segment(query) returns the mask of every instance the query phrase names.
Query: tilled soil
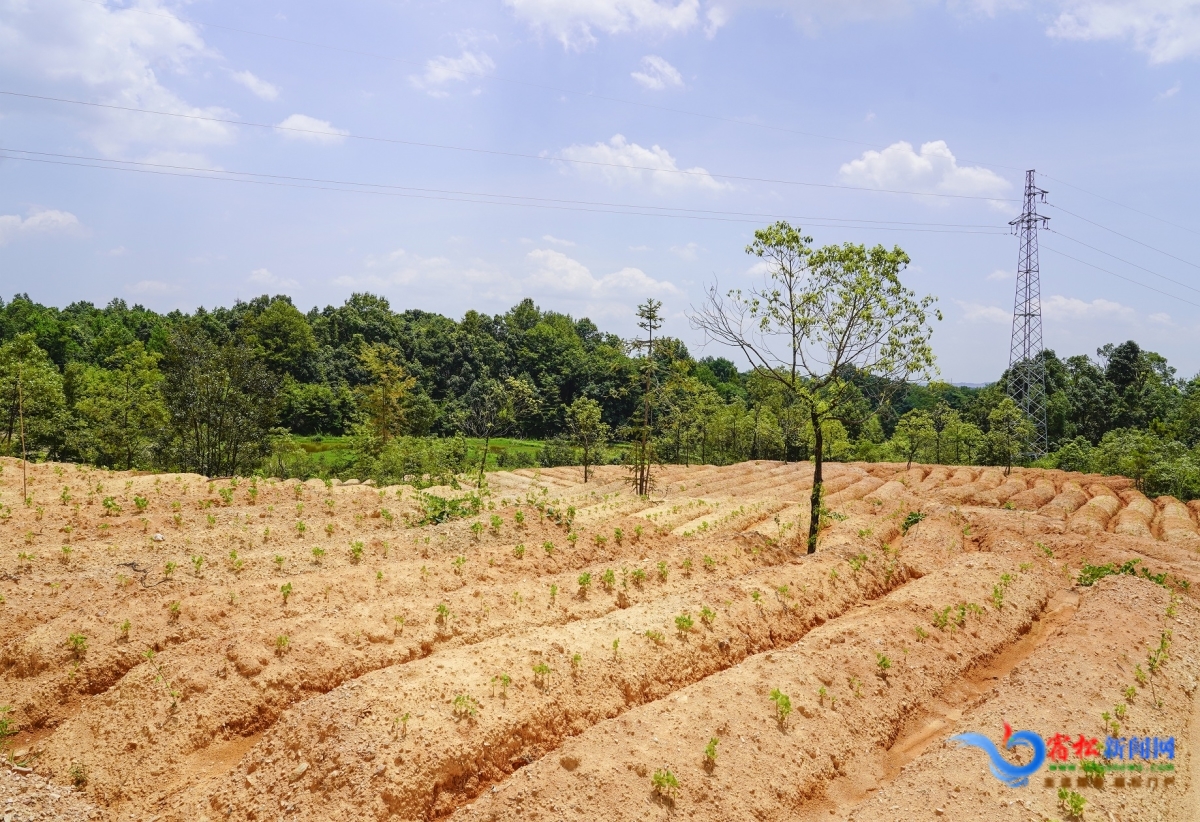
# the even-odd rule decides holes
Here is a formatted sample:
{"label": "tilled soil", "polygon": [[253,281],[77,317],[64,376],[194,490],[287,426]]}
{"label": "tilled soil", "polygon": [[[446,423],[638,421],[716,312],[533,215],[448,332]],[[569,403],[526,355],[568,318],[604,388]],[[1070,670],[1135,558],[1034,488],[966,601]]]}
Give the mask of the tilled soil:
{"label": "tilled soil", "polygon": [[[30,819],[480,819],[1067,819],[1069,791],[1085,799],[1084,818],[1192,820],[1200,811],[1190,744],[1200,734],[1193,583],[1200,578],[1199,504],[1144,497],[1127,479],[1034,470],[864,464],[827,465],[829,521],[816,556],[802,554],[812,466],[766,462],[661,469],[651,499],[632,496],[619,468],[601,468],[587,485],[573,468],[492,474],[478,515],[421,526],[425,504],[413,488],[129,474],[62,465],[30,465],[24,501],[19,461],[4,460],[0,481],[0,702],[18,733],[7,740],[0,813],[5,822]],[[990,774],[986,753],[951,741],[956,733],[979,732],[1003,747],[1005,726],[1042,735],[1094,738],[1175,738],[1174,756],[1096,776],[1051,759],[1024,786],[1009,788]],[[1084,563],[1131,570],[1078,584]],[[1010,762],[1028,762],[1029,748],[1006,751]]]}

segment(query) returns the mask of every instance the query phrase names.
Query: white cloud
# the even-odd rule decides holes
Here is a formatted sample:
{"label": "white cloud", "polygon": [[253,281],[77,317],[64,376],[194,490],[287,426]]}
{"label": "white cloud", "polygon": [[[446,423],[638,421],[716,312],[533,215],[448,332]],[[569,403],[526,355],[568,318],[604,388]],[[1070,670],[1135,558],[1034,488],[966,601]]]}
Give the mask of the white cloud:
{"label": "white cloud", "polygon": [[270,287],[283,287],[290,288],[298,285],[297,281],[293,279],[281,277],[274,274],[266,268],[260,268],[252,271],[248,278],[249,282]]}
{"label": "white cloud", "polygon": [[[163,77],[186,74],[196,60],[213,57],[197,30],[174,15],[174,10],[157,0],[143,0],[134,8],[68,0],[25,2],[4,2],[0,26],[0,70],[31,92],[79,96],[105,103],[197,116],[228,116],[224,108],[191,106],[163,84]],[[90,141],[106,154],[117,155],[134,146],[204,146],[231,142],[235,133],[232,125],[176,117],[153,117],[131,112],[81,108],[70,113]]]}
{"label": "white cloud", "polygon": [[573,170],[585,176],[597,177],[615,185],[627,183],[648,184],[659,190],[679,190],[689,188],[718,191],[729,187],[717,181],[702,167],[688,168],[681,174],[675,159],[664,149],[657,145],[647,148],[628,142],[623,135],[617,134],[606,143],[601,142],[591,145],[572,145],[558,153],[562,158],[574,161],[570,165]]}
{"label": "white cloud", "polygon": [[627,267],[599,278],[595,277],[586,266],[561,252],[549,249],[535,249],[526,256],[533,268],[533,273],[522,283],[528,288],[546,290],[580,298],[595,299],[627,299],[649,295],[678,294],[679,290],[670,282],[654,280],[638,268]]}
{"label": "white cloud", "polygon": [[126,248],[123,246],[119,246],[102,253],[106,256],[115,257],[125,256],[128,253]]}
{"label": "white cloud", "polygon": [[359,274],[339,276],[332,281],[336,285],[352,288],[372,288],[381,289],[397,286],[441,285],[450,281],[472,286],[502,284],[508,279],[507,275],[484,261],[474,260],[465,265],[457,264],[445,257],[420,257],[401,248],[387,254],[367,256],[363,262],[363,271]]}
{"label": "white cloud", "polygon": [[478,80],[491,74],[495,68],[495,63],[487,53],[464,50],[460,57],[440,56],[427,61],[424,73],[420,75],[410,75],[409,80],[413,87],[423,91],[434,97],[443,97],[448,95],[443,86],[453,82],[468,82]]}
{"label": "white cloud", "polygon": [[647,55],[641,60],[643,71],[631,72],[631,77],[644,87],[650,90],[663,90],[670,87],[683,87],[683,80],[680,72],[665,59],[655,55]]}
{"label": "white cloud", "polygon": [[868,150],[858,159],[842,165],[840,169],[840,178],[845,182],[866,187],[989,197],[1002,197],[1011,189],[1010,183],[989,169],[972,166],[960,166],[944,141],[939,140],[923,143],[918,154],[910,143],[902,141],[893,144],[881,151]]}
{"label": "white cloud", "polygon": [[1061,4],[1064,8],[1046,31],[1050,37],[1085,41],[1114,40],[1131,42],[1135,49],[1148,55],[1151,63],[1160,64],[1200,55],[1200,5],[1192,0],[1067,0]]}
{"label": "white cloud", "polygon": [[682,259],[688,261],[693,261],[697,259],[700,248],[696,242],[690,242],[682,246],[672,246],[669,250]]}
{"label": "white cloud", "polygon": [[230,75],[233,80],[246,88],[259,98],[270,101],[276,100],[279,95],[279,88],[273,84],[258,77],[248,70],[238,72],[231,72]]}
{"label": "white cloud", "polygon": [[162,295],[177,290],[177,286],[160,281],[154,280],[141,280],[126,287],[126,291],[136,295]]}
{"label": "white cloud", "polygon": [[341,143],[350,132],[334,127],[330,122],[299,114],[292,114],[276,126],[285,138],[305,141],[327,145]]}
{"label": "white cloud", "polygon": [[1176,95],[1181,89],[1181,81],[1176,81],[1176,83],[1171,87],[1157,94],[1155,100],[1163,100],[1168,99]]}
{"label": "white cloud", "polygon": [[539,32],[545,32],[559,40],[566,49],[580,50],[597,42],[593,30],[611,34],[631,32],[644,32],[659,34],[686,32],[699,22],[700,0],[562,0],[504,0],[517,16]]}
{"label": "white cloud", "polygon": [[1155,324],[1166,325],[1174,325],[1170,315],[1164,312],[1160,312],[1149,315],[1148,319]]}
{"label": "white cloud", "polygon": [[1119,303],[1100,298],[1088,302],[1075,298],[1058,295],[1053,295],[1043,301],[1043,313],[1046,318],[1054,320],[1096,320],[1131,319],[1134,315],[1133,310]]}
{"label": "white cloud", "polygon": [[1013,279],[1015,276],[1015,272],[1003,269],[997,269],[987,275],[986,279],[989,281],[1004,281]]}
{"label": "white cloud", "polygon": [[554,237],[551,235],[547,234],[542,237],[543,241],[553,244],[568,247],[574,247],[576,243],[569,240]]}
{"label": "white cloud", "polygon": [[991,306],[970,302],[955,300],[963,312],[963,320],[972,323],[988,323],[1008,325],[1011,321],[1011,315],[1005,309],[995,306]]}
{"label": "white cloud", "polygon": [[54,233],[73,233],[80,229],[81,225],[77,217],[69,212],[54,210],[34,210],[24,219],[17,215],[0,215],[0,246],[7,244],[11,240],[23,236]]}

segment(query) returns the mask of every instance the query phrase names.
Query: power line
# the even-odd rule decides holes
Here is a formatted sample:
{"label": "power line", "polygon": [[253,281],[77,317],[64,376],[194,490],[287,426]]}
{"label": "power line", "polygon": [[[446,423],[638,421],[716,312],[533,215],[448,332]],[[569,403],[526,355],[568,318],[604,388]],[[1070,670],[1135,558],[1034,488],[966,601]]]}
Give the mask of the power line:
{"label": "power line", "polygon": [[[167,164],[45,152],[0,146],[0,151],[73,160],[194,172],[218,175],[258,177],[275,180],[431,193],[518,200],[526,200],[549,203],[643,209],[660,211],[779,219],[780,215],[776,213],[746,212],[596,201],[575,200],[447,189],[441,189],[368,182],[306,177]],[[791,215],[783,218],[797,220],[819,219],[835,222],[937,227],[963,229],[1000,229],[1000,226],[985,224],[967,224],[865,219]]]}
{"label": "power line", "polygon": [[1061,237],[1121,262],[1134,267],[1172,283],[1196,292],[1200,294],[1200,289],[1183,282],[1167,277],[1133,262],[1126,260],[1115,255],[1064,234],[1054,229],[1046,228]]}
{"label": "power line", "polygon": [[543,161],[571,163],[589,166],[724,179],[737,181],[883,193],[970,200],[997,201],[1013,201],[1012,198],[911,191],[744,176],[683,169],[668,169],[568,158],[555,155],[542,155],[406,140],[395,138],[326,131],[232,119],[163,111],[1,90],[0,95],[103,109],[149,114],[180,119],[236,125],[287,132],[392,144]]}
{"label": "power line", "polygon": [[[451,192],[441,195],[430,193],[411,193],[373,188],[342,188],[331,185],[304,184],[299,182],[285,182],[289,178],[257,179],[169,170],[170,167],[149,168],[127,167],[16,156],[0,153],[4,158],[37,163],[124,172],[292,188],[469,203],[623,215],[660,217],[759,224],[760,220],[744,219],[734,216],[721,216],[723,212],[699,213],[676,213],[664,207],[613,204],[607,208],[601,203],[589,204],[585,201],[557,201],[538,198],[515,198],[511,195],[481,194],[467,196],[449,196]],[[960,230],[952,228],[922,228],[905,225],[848,225],[844,218],[792,217],[789,219],[803,219],[816,226],[930,233],[949,233],[1003,236],[1000,231]],[[813,222],[826,219],[839,220],[837,223]],[[657,211],[626,210],[640,208],[661,209]],[[436,189],[414,189],[413,191],[437,192]],[[762,215],[782,219],[784,215]],[[577,206],[554,203],[577,203]],[[513,198],[501,201],[501,196]],[[740,212],[725,212],[735,215]]]}
{"label": "power line", "polygon": [[1087,190],[1071,184],[1049,175],[1043,175],[1048,179],[1052,180],[1068,187],[1126,209],[1143,216],[1162,222],[1167,225],[1195,234],[1200,234],[1200,231],[1172,222],[1160,217],[1124,204],[1105,196]]}
{"label": "power line", "polygon": [[1200,269],[1200,265],[1143,242],[1127,235],[1069,211],[1053,204],[1047,203],[1060,211],[1109,232],[1168,257],[1193,267]]}
{"label": "power line", "polygon": [[1050,247],[1043,244],[1041,248],[1052,252],[1058,255],[1082,264],[1144,288],[1169,297],[1174,300],[1181,302],[1200,308],[1200,303],[1193,302],[1153,287],[1139,281],[1116,273]]}

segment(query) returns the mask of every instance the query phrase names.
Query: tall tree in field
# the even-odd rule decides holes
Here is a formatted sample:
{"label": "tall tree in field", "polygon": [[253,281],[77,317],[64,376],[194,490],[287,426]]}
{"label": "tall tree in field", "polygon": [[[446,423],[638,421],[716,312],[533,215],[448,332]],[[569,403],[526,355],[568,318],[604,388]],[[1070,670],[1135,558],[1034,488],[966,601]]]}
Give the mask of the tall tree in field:
{"label": "tall tree in field", "polygon": [[929,412],[921,409],[913,409],[903,415],[896,425],[893,440],[900,451],[907,460],[906,468],[911,468],[912,461],[936,438],[937,434],[933,421]]}
{"label": "tall tree in field", "polygon": [[526,380],[514,378],[501,379],[487,378],[475,382],[468,391],[465,400],[465,406],[457,416],[458,426],[467,436],[484,439],[478,473],[477,486],[482,487],[491,438],[507,434],[516,427],[521,418],[536,412],[540,404],[536,389]]}
{"label": "tall tree in field", "polygon": [[1009,474],[1014,463],[1028,452],[1036,434],[1036,430],[1032,421],[1009,397],[1005,397],[988,415],[989,429],[987,436],[987,443],[994,463],[1005,466],[1005,475]]}
{"label": "tall tree in field", "polygon": [[384,447],[392,437],[405,433],[406,414],[405,403],[409,393],[416,384],[416,379],[408,374],[401,360],[400,352],[385,343],[373,343],[364,345],[359,353],[359,361],[372,378],[372,382],[358,388],[359,404],[373,437],[378,443],[380,448]]}
{"label": "tall tree in field", "polygon": [[692,323],[710,338],[739,350],[756,372],[774,381],[809,413],[814,437],[814,472],[807,549],[810,554],[816,550],[823,509],[823,421],[863,412],[862,394],[849,378],[855,374],[895,389],[911,378],[932,376],[935,360],[929,341],[932,331],[928,323],[933,297],[918,298],[900,282],[899,274],[910,260],[902,250],[849,244],[812,249],[810,239],[782,220],[755,233],[755,240],[745,251],[767,262],[764,286],[745,292],[735,290],[723,295],[712,285],[703,308],[692,316]]}
{"label": "tall tree in field", "polygon": [[150,444],[167,417],[160,390],[163,377],[158,368],[159,355],[146,351],[141,341],[133,341],[106,359],[107,368],[89,368],[84,374],[79,398],[74,406],[86,424],[97,464],[129,470],[145,464]]}
{"label": "tall tree in field", "polygon": [[219,345],[197,326],[189,322],[172,333],[162,365],[163,391],[169,418],[162,449],[169,461],[180,467],[209,476],[221,476],[252,470],[269,451],[271,430],[276,421],[278,381],[252,349],[233,339]]}
{"label": "tall tree in field", "polygon": [[630,467],[632,472],[631,483],[639,496],[647,496],[653,488],[651,465],[653,460],[652,409],[657,381],[657,362],[655,358],[655,332],[662,326],[663,320],[660,313],[662,302],[649,299],[637,308],[638,325],[645,333],[645,337],[636,338],[629,344],[632,350],[642,355],[638,368],[642,394],[641,420],[635,431],[635,438],[631,452],[632,461]]}
{"label": "tall tree in field", "polygon": [[610,427],[601,419],[602,409],[598,402],[588,397],[579,397],[567,408],[566,421],[572,444],[579,449],[584,473],[584,483],[589,481],[590,467],[594,465],[610,435]]}

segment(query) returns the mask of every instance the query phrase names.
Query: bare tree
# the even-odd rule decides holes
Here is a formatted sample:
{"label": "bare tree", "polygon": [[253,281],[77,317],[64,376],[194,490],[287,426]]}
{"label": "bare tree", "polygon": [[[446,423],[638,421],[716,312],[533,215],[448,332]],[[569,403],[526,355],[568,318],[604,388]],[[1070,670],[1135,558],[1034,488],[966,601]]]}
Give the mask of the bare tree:
{"label": "bare tree", "polygon": [[636,432],[636,439],[633,443],[631,469],[633,475],[630,480],[638,496],[647,496],[653,488],[653,480],[650,467],[653,459],[652,420],[652,406],[657,380],[657,365],[654,357],[655,333],[662,325],[663,321],[660,312],[662,302],[649,299],[637,308],[638,326],[646,332],[646,337],[633,340],[630,344],[631,349],[643,354],[640,370],[641,374],[643,401],[642,421]]}
{"label": "bare tree", "polygon": [[755,232],[755,240],[745,250],[768,263],[763,286],[746,292],[734,290],[722,295],[715,284],[709,288],[704,306],[691,314],[692,326],[705,332],[708,338],[739,350],[757,374],[776,383],[810,415],[814,439],[814,472],[807,543],[808,554],[815,552],[824,512],[822,422],[861,414],[866,405],[853,377],[868,378],[894,389],[913,377],[928,378],[935,369],[927,313],[935,299],[929,296],[919,299],[901,284],[898,274],[910,260],[902,250],[849,244],[812,249],[810,239],[784,221]]}

